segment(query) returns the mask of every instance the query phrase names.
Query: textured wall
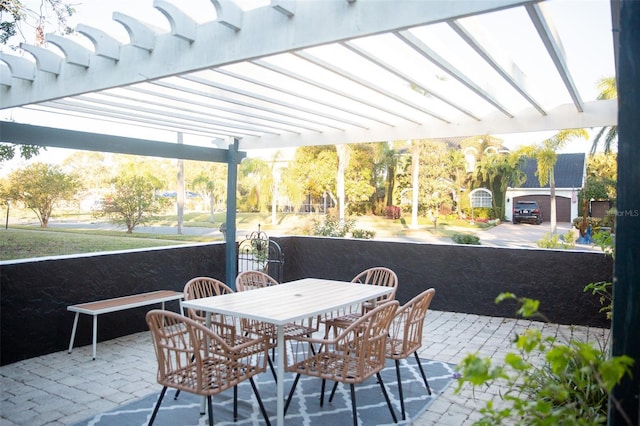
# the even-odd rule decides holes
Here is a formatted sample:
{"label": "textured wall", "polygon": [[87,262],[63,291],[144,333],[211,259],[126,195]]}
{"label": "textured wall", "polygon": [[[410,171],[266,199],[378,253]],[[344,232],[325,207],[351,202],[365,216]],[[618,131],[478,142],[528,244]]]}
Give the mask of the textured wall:
{"label": "textured wall", "polygon": [[[437,291],[431,307],[438,310],[510,317],[514,316],[515,308],[513,303],[494,304],[495,296],[504,291],[541,300],[541,309],[554,323],[608,326],[593,295],[583,293],[583,288],[588,282],[612,279],[612,261],[602,254],[565,251],[490,248],[481,246],[439,245],[305,237],[277,238],[285,254],[284,281],[307,277],[316,277],[349,280],[363,269],[374,266],[386,266],[395,270],[399,278],[398,298],[402,304],[424,289],[434,287]],[[0,267],[1,299],[1,365],[52,352],[65,350],[68,346],[74,314],[65,310],[68,305],[162,289],[181,291],[186,281],[196,276],[210,276],[221,280],[225,278],[224,244],[206,244],[193,246],[43,260],[30,262],[4,262]],[[147,329],[144,316],[148,307],[99,316],[98,342]],[[81,314],[76,339],[76,346],[90,345],[91,341],[91,317]],[[167,305],[171,309],[177,309],[176,303]]]}
{"label": "textured wall", "polygon": [[[65,310],[69,305],[163,289],[181,291],[188,280],[196,276],[209,276],[224,280],[224,244],[209,244],[204,245],[122,253],[75,257],[20,263],[5,262],[0,268],[1,290],[1,365],[22,359],[62,350],[68,348],[74,313]],[[148,329],[144,317],[150,306],[115,313],[103,314],[98,317],[98,342]],[[75,346],[91,345],[91,316],[80,314]],[[173,310],[178,310],[178,302],[170,302],[166,307]]]}
{"label": "textured wall", "polygon": [[600,306],[596,297],[582,290],[590,282],[612,280],[612,260],[601,253],[554,250],[510,249],[465,245],[442,245],[303,237],[282,240],[283,251],[287,254],[285,265],[285,280],[307,277],[320,277],[349,280],[363,269],[375,266],[385,266],[394,270],[400,279],[396,298],[403,303],[427,288],[434,287],[437,292],[430,307],[437,310],[507,317],[514,317],[516,303],[506,302],[497,305],[493,302],[498,294],[505,291],[541,300],[541,310],[552,322],[581,325],[609,326],[603,314],[598,313]]}

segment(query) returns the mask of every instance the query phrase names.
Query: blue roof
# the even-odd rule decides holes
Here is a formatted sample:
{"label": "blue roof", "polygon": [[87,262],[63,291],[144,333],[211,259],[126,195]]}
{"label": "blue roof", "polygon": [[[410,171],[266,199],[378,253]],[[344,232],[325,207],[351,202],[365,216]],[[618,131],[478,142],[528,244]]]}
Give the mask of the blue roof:
{"label": "blue roof", "polygon": [[[557,162],[554,168],[555,184],[556,188],[582,188],[583,184],[583,175],[585,171],[585,159],[586,155],[583,153],[571,153],[569,154],[558,154]],[[520,169],[526,174],[527,178],[525,182],[518,187],[523,188],[549,188],[549,183],[543,187],[540,183],[536,175],[537,167],[537,160],[529,158],[527,158]]]}

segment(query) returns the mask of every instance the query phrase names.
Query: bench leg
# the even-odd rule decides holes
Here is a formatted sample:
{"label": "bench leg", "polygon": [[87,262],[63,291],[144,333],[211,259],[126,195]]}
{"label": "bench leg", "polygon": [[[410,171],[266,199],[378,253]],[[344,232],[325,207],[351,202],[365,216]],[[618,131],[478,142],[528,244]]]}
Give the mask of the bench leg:
{"label": "bench leg", "polygon": [[71,353],[75,338],[78,320],[79,314],[79,312],[76,312],[75,314],[70,341],[69,346],[68,353]]}
{"label": "bench leg", "polygon": [[96,358],[97,336],[97,320],[98,316],[97,315],[93,315],[93,328],[92,349],[92,357],[94,361]]}

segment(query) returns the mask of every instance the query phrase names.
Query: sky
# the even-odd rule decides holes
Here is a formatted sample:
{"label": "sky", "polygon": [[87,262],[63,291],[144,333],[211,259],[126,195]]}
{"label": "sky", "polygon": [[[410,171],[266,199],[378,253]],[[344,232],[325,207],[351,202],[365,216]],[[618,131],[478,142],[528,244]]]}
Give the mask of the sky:
{"label": "sky", "polygon": [[[612,46],[607,46],[607,40],[586,41],[569,38],[570,32],[563,33],[563,28],[573,24],[569,18],[579,10],[581,17],[580,23],[587,28],[594,28],[609,23],[610,28],[609,0],[551,0],[547,5],[553,13],[554,22],[562,40],[565,51],[571,53],[567,58],[570,68],[589,71],[575,74],[576,82],[585,100],[594,99],[597,94],[596,82],[600,78],[614,74],[612,60],[594,60],[593,52],[606,52],[607,57],[613,57]],[[104,30],[124,42],[128,41],[127,33],[121,25],[112,20],[112,13],[116,11],[140,18],[167,31],[169,27],[165,17],[152,7],[154,0],[81,0],[70,2],[76,11],[69,21],[71,28],[81,23]],[[216,12],[210,0],[168,0],[176,3],[195,20],[202,22]],[[504,140],[507,147],[513,149],[523,145],[539,142],[553,135],[555,132],[539,132],[534,133],[503,135],[494,135]],[[518,64],[528,64],[532,59],[523,45],[526,41],[505,37],[500,40],[504,48]],[[566,146],[562,152],[588,152],[592,142],[577,141]],[[241,8],[247,9],[268,4],[270,0],[235,0]],[[47,157],[51,159],[69,156],[70,150],[49,148]],[[268,150],[249,152],[249,156],[264,156],[269,157],[272,153]],[[39,4],[40,0],[22,0],[29,7]],[[0,119],[17,118],[17,116],[7,116],[6,111],[0,111]],[[509,32],[509,21],[501,20],[504,31]],[[481,23],[486,26],[493,26],[490,16]],[[55,28],[49,25],[44,32],[51,32]],[[153,137],[147,128],[145,137]],[[7,167],[1,167],[0,174],[6,171]],[[211,13],[200,13],[206,9]],[[605,43],[602,45],[594,45],[594,43]],[[593,135],[598,129],[590,131]],[[164,140],[159,135],[158,140]]]}

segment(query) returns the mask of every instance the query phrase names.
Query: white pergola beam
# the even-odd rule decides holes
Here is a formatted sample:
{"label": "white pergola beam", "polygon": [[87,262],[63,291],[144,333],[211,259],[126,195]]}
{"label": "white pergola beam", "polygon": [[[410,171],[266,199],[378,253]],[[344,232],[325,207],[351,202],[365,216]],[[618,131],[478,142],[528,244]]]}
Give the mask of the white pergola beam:
{"label": "white pergola beam", "polygon": [[559,73],[561,78],[571,97],[578,111],[583,113],[584,109],[584,105],[578,90],[572,77],[567,64],[566,57],[562,44],[548,13],[546,12],[543,4],[529,4],[525,7],[551,58]]}
{"label": "white pergola beam", "polygon": [[584,112],[577,115],[573,104],[566,104],[547,111],[547,115],[543,116],[533,107],[520,113],[517,118],[509,118],[498,111],[479,122],[465,121],[457,123],[447,124],[435,120],[421,125],[408,124],[394,127],[376,126],[367,130],[353,129],[343,132],[327,131],[317,135],[305,135],[303,139],[283,135],[277,138],[267,136],[260,138],[247,137],[241,140],[241,149],[256,149],[268,146],[272,148],[281,148],[295,146],[329,145],[355,143],[376,142],[387,140],[431,139],[462,137],[491,134],[501,134],[544,131],[554,131],[562,129],[609,126],[617,124],[617,99],[604,101],[592,101],[584,104]]}
{"label": "white pergola beam", "polygon": [[[295,16],[291,18],[267,6],[244,12],[239,17],[232,1],[212,0],[218,14],[218,20],[198,25],[194,40],[186,47],[183,39],[172,34],[159,34],[154,38],[154,55],[141,56],[139,51],[132,51],[133,44],[122,46],[119,62],[89,60],[89,56],[96,57],[95,53],[76,48],[48,34],[48,39],[65,51],[65,60],[83,67],[63,65],[54,85],[51,80],[37,71],[33,82],[13,81],[10,87],[0,85],[0,108],[13,107],[117,87],[275,54],[418,25],[422,25],[531,3],[535,0],[485,0],[480,2],[458,1],[447,2],[447,7],[426,7],[423,2],[412,0],[346,2],[342,0],[297,2]],[[321,21],[332,25],[317,25]]]}

